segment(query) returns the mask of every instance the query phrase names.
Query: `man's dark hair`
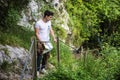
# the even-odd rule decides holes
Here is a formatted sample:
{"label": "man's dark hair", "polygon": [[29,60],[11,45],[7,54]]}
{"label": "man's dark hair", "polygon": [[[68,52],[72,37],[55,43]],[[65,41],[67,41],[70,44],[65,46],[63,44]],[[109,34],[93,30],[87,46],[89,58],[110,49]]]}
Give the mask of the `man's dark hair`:
{"label": "man's dark hair", "polygon": [[47,9],[44,13],[44,17],[47,16],[53,16],[54,13],[48,10]]}

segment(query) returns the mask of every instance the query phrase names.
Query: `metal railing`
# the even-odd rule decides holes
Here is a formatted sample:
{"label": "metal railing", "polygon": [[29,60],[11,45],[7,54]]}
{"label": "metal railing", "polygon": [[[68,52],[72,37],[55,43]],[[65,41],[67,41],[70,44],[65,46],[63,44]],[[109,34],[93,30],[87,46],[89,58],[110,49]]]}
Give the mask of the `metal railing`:
{"label": "metal railing", "polygon": [[[32,72],[31,70],[32,76],[32,78],[33,80],[37,78],[37,42],[36,37],[32,37],[31,41],[31,45],[29,50],[29,54],[26,58],[25,64],[24,64],[22,72],[21,70],[20,80],[23,80],[24,78],[26,68],[27,70],[27,65],[31,65],[28,67],[32,66]],[[56,44],[57,50],[56,49],[57,53],[57,59],[59,65],[60,62],[60,55],[59,46],[60,48],[59,43],[59,39],[57,36],[57,46]],[[32,65],[31,62],[29,60],[31,56]],[[29,62],[31,63],[28,63]]]}
{"label": "metal railing", "polygon": [[31,41],[31,45],[29,49],[29,54],[26,58],[25,64],[24,64],[22,72],[21,70],[20,80],[23,80],[25,73],[26,68],[27,70],[27,65],[31,64],[29,63],[28,63],[31,56],[32,58],[32,73],[31,71],[32,75],[32,78],[35,79],[37,77],[36,72],[37,74],[36,69],[36,48],[37,50],[36,46],[37,48],[36,43],[36,38],[34,37],[32,37]]}

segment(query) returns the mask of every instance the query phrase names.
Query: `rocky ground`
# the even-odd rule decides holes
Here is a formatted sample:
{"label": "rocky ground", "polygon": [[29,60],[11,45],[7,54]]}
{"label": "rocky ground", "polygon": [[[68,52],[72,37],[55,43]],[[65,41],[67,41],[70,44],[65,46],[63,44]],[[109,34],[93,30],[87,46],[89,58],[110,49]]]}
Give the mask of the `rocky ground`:
{"label": "rocky ground", "polygon": [[[20,80],[21,76],[21,73],[23,76],[23,80],[32,80],[32,73],[31,75],[32,68],[30,62],[31,64],[31,55],[29,55],[28,51],[23,48],[19,47],[15,47],[7,45],[3,46],[5,45],[0,45],[0,80]],[[47,67],[47,71],[51,71],[49,70],[55,69],[55,68],[52,64],[48,63]],[[28,59],[27,65],[25,71],[23,72],[25,72],[23,75],[22,72],[26,63],[26,59]],[[40,78],[44,76],[44,74],[41,74],[37,77]]]}
{"label": "rocky ground", "polygon": [[7,45],[0,45],[0,80],[20,80],[20,76],[24,63],[25,65],[25,60],[28,55],[28,51],[23,48],[19,47],[15,47]]}

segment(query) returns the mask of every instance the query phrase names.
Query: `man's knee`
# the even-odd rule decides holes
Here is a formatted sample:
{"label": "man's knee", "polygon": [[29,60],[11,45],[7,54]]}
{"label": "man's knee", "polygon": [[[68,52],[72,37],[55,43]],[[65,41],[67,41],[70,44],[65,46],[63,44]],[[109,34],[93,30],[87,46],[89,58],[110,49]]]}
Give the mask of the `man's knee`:
{"label": "man's knee", "polygon": [[37,44],[37,52],[38,54],[42,54],[44,49],[45,49],[43,44],[39,42]]}

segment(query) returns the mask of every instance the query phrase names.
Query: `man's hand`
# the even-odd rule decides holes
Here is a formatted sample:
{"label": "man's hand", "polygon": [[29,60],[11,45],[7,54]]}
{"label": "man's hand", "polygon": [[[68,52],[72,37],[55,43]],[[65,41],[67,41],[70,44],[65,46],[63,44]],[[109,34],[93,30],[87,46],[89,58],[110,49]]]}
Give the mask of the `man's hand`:
{"label": "man's hand", "polygon": [[55,37],[54,40],[55,44],[57,41],[57,39]]}

